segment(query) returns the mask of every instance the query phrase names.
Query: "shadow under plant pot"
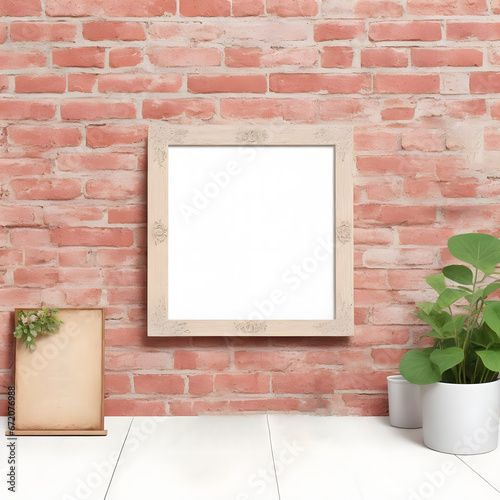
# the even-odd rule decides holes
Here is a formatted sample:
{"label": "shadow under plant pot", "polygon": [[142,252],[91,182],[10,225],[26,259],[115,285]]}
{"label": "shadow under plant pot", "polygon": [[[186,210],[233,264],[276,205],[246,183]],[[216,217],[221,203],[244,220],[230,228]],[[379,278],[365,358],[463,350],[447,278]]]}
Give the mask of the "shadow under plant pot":
{"label": "shadow under plant pot", "polygon": [[422,386],[423,432],[424,443],[428,447],[437,451],[455,454],[478,454],[492,451],[498,447],[498,439],[500,408],[500,379],[488,383],[476,384],[457,384],[440,382],[428,385]]}
{"label": "shadow under plant pot", "polygon": [[390,425],[396,427],[409,429],[422,427],[421,389],[421,386],[409,382],[400,375],[387,376],[388,388],[389,410],[389,417]]}

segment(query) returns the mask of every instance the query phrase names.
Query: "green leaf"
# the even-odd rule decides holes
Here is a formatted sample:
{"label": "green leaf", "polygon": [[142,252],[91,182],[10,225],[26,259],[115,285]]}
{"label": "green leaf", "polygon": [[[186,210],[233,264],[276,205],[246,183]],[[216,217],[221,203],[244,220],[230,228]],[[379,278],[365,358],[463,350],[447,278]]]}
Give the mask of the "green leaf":
{"label": "green leaf", "polygon": [[483,310],[483,318],[486,323],[494,332],[500,336],[500,302],[488,302],[485,306]]}
{"label": "green leaf", "polygon": [[477,353],[486,368],[494,372],[500,372],[500,347],[498,347],[488,350],[478,350]]}
{"label": "green leaf", "polygon": [[443,268],[443,273],[445,277],[455,282],[460,284],[469,285],[473,284],[473,274],[471,270],[467,267],[462,265],[451,265]]}
{"label": "green leaf", "polygon": [[464,352],[461,348],[455,347],[451,347],[441,350],[438,349],[433,351],[430,356],[430,360],[439,367],[441,374],[447,370],[455,366],[463,361],[464,357]]}
{"label": "green leaf", "polygon": [[490,294],[499,289],[500,289],[500,283],[491,283],[485,287],[482,295],[483,297],[484,298],[485,298]]}
{"label": "green leaf", "polygon": [[403,357],[399,365],[400,371],[404,378],[410,382],[420,385],[425,385],[441,381],[441,374],[437,365],[431,361],[429,353],[416,350],[409,350]]}
{"label": "green leaf", "polygon": [[467,294],[465,290],[451,289],[447,288],[440,294],[436,302],[437,306],[442,309],[448,307]]}
{"label": "green leaf", "polygon": [[448,241],[448,249],[453,256],[463,261],[472,265],[487,274],[492,274],[495,270],[495,265],[500,263],[500,240],[492,235],[477,233],[469,233],[451,237]]}
{"label": "green leaf", "polygon": [[416,307],[420,309],[427,314],[429,314],[434,310],[435,304],[432,302],[428,302],[422,301],[424,302],[418,302],[416,303]]}
{"label": "green leaf", "polygon": [[427,276],[425,279],[428,284],[439,294],[446,289],[445,277],[444,277],[443,273],[438,273],[440,274],[435,274]]}
{"label": "green leaf", "polygon": [[429,315],[422,311],[419,312],[414,315],[432,327],[433,331],[431,336],[441,339],[452,337],[456,334],[453,325],[452,318],[450,314],[444,311],[432,311]]}
{"label": "green leaf", "polygon": [[483,289],[478,289],[472,294],[465,297],[466,299],[469,303],[472,306],[478,302],[480,300],[482,300],[483,296]]}

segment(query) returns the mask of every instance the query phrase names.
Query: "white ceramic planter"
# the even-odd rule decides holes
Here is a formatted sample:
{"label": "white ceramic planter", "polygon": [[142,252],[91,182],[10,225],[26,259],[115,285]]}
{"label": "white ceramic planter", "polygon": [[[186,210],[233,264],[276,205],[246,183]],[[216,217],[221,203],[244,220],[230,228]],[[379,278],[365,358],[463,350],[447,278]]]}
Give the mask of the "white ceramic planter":
{"label": "white ceramic planter", "polygon": [[392,426],[403,428],[418,428],[422,427],[421,391],[421,386],[410,383],[400,375],[387,376],[388,387],[389,409],[389,421]]}
{"label": "white ceramic planter", "polygon": [[460,384],[438,383],[422,386],[423,432],[424,443],[427,447],[441,452],[457,454],[477,454],[489,452],[497,448],[500,410],[500,379],[486,384]]}

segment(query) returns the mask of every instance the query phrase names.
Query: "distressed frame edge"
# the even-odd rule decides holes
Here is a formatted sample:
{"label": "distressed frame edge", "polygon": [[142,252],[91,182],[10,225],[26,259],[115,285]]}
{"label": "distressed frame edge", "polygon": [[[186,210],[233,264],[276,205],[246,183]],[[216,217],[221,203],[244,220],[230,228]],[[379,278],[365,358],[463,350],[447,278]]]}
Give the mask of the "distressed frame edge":
{"label": "distressed frame edge", "polygon": [[[320,336],[337,337],[352,336],[354,332],[353,268],[353,179],[354,171],[353,126],[285,125],[273,129],[272,125],[234,127],[223,125],[187,126],[166,124],[150,125],[148,140],[148,237],[147,336],[152,337],[202,336],[275,336],[308,337]],[[189,320],[181,321],[168,319],[168,149],[168,145],[246,145],[331,145],[335,147],[335,226],[334,230],[335,252],[335,301],[336,305],[335,320],[276,320],[254,321],[218,320]],[[158,200],[157,192],[167,194]],[[158,262],[167,263],[162,269]],[[296,135],[303,138],[297,142]],[[339,274],[343,274],[343,279],[339,280]],[[291,134],[294,138],[288,141]]]}

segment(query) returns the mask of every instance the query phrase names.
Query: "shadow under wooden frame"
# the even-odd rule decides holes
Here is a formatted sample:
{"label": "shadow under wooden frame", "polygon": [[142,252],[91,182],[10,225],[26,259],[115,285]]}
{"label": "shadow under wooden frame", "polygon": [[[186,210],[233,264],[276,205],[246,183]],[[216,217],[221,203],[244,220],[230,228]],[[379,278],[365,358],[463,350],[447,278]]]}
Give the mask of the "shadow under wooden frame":
{"label": "shadow under wooden frame", "polygon": [[[58,309],[57,316],[64,322],[55,334],[37,336],[35,350],[29,350],[21,339],[16,339],[15,354],[15,420],[14,429],[7,430],[6,435],[17,436],[70,435],[107,435],[104,425],[104,309]],[[15,310],[16,325],[19,309]]]}
{"label": "shadow under wooden frame", "polygon": [[[354,324],[353,291],[353,129],[349,126],[334,127],[313,125],[247,126],[207,125],[188,126],[161,124],[152,124],[150,128],[148,142],[148,336],[348,336],[353,334]],[[178,234],[172,228],[171,220],[172,210],[169,206],[169,198],[177,189],[172,180],[172,156],[184,147],[184,153],[201,146],[267,149],[266,146],[279,146],[299,152],[300,146],[304,149],[315,147],[331,150],[332,183],[331,188],[333,195],[331,214],[331,224],[328,228],[334,250],[332,260],[332,317],[282,318],[252,318],[241,315],[237,317],[189,317],[172,314],[169,292],[169,259],[172,266],[172,246]],[[309,162],[302,175],[307,176],[314,162]],[[284,162],[282,176],[289,172]],[[243,289],[246,285],[243,279],[238,289]],[[188,302],[190,294],[186,292],[185,297]],[[206,297],[211,293],[207,288]],[[232,292],[239,293],[235,287]],[[211,153],[206,147],[204,152]],[[200,252],[205,250],[201,245]]]}

